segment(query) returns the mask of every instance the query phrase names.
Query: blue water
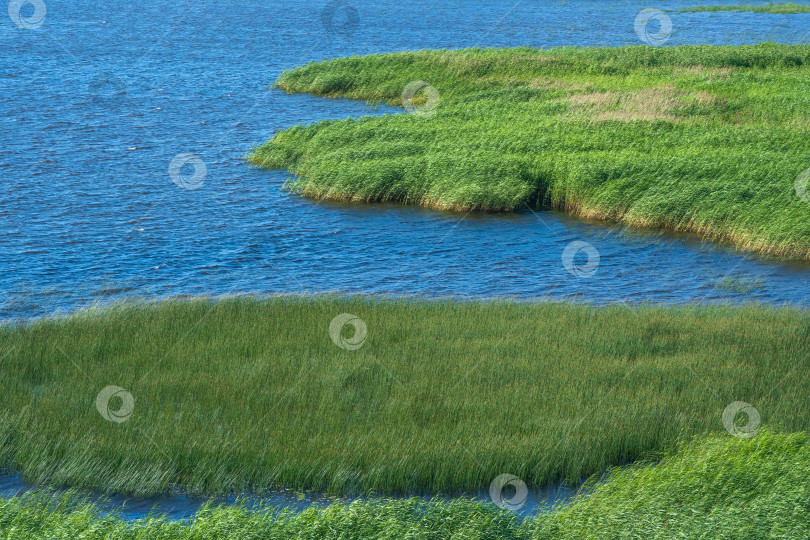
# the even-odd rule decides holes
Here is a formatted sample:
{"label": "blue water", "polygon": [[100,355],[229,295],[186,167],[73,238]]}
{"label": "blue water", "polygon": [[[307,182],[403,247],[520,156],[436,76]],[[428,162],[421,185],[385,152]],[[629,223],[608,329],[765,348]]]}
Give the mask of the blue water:
{"label": "blue water", "polygon": [[[47,1],[45,18],[22,30],[7,16],[0,27],[3,65],[0,69],[0,319],[30,318],[123,298],[207,294],[341,291],[355,293],[539,297],[604,302],[756,301],[806,303],[810,295],[808,266],[769,262],[691,239],[636,233],[575,220],[551,211],[510,215],[449,214],[392,205],[355,205],[312,202],[280,191],[287,172],[251,170],[242,159],[248,150],[291,124],[391,111],[357,102],[288,95],[269,87],[282,70],[314,60],[356,54],[426,48],[642,44],[633,23],[643,4],[595,0],[571,2],[419,0],[412,2],[345,3],[324,25],[325,2],[283,1],[141,2],[121,3]],[[665,45],[689,43],[733,44],[766,41],[801,42],[810,30],[810,15],[711,13],[670,13],[673,31]],[[182,153],[197,154],[208,172],[198,190],[180,189],[168,175],[171,158]],[[590,279],[568,272],[560,258],[571,241],[588,242],[600,255],[598,270]],[[655,8],[680,7],[691,3],[655,2]],[[32,4],[22,7],[27,21],[36,15]],[[584,251],[575,262],[584,265]]]}

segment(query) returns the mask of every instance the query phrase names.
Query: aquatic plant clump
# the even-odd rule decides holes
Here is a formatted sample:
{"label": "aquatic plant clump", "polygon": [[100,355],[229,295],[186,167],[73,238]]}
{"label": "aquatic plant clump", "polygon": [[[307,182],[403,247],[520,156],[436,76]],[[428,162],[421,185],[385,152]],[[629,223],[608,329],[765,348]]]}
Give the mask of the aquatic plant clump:
{"label": "aquatic plant clump", "polygon": [[336,502],[324,508],[310,508],[299,514],[267,508],[256,512],[244,507],[208,507],[186,522],[169,522],[158,516],[129,523],[112,516],[100,516],[96,507],[70,495],[57,499],[29,496],[0,500],[0,535],[23,539],[45,538],[126,539],[146,538],[211,540],[225,538],[285,539],[289,538],[328,539],[458,538],[501,540],[571,540],[620,538],[681,539],[725,538],[807,538],[810,534],[810,510],[806,502],[810,497],[810,448],[806,434],[779,435],[764,431],[752,439],[740,439],[729,436],[699,438],[681,446],[677,453],[667,454],[655,465],[640,465],[612,472],[607,479],[580,495],[571,505],[524,520],[491,504],[466,499],[424,501],[419,499]]}
{"label": "aquatic plant clump", "polygon": [[283,130],[251,153],[249,160],[260,167],[289,170],[297,176],[286,185],[294,193],[316,198],[363,202],[394,201],[445,210],[510,211],[526,207],[553,207],[576,215],[632,225],[698,233],[707,239],[732,242],[742,249],[789,258],[810,259],[810,206],[802,173],[810,167],[810,46],[768,44],[720,47],[713,46],[468,50],[407,52],[345,58],[313,63],[283,73],[275,84],[286,91],[402,104],[403,91],[416,80],[432,88],[405,98],[416,113],[332,120]]}
{"label": "aquatic plant clump", "polygon": [[495,478],[507,473],[536,488],[564,478],[572,483],[613,466],[670,448],[685,434],[729,433],[722,416],[730,403],[747,402],[760,413],[762,426],[789,432],[810,430],[810,373],[806,368],[810,315],[800,310],[755,307],[593,307],[585,305],[498,302],[402,301],[325,297],[175,301],[120,306],[22,326],[0,328],[1,362],[0,465],[35,483],[94,488],[111,493],[149,495],[177,490],[204,495],[256,493],[285,488],[340,494],[353,493],[410,494],[475,492],[488,489]]}

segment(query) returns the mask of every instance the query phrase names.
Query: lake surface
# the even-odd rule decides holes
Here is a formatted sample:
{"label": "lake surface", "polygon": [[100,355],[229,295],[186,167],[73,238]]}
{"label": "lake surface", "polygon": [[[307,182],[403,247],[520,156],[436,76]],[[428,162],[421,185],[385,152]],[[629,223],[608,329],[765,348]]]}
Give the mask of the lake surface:
{"label": "lake surface", "polygon": [[[2,45],[0,143],[0,319],[21,319],[75,310],[80,307],[125,298],[207,294],[341,291],[367,293],[572,299],[596,303],[629,302],[755,301],[805,304],[810,297],[809,266],[769,262],[687,238],[635,233],[576,220],[554,212],[528,212],[511,215],[449,214],[392,205],[359,205],[313,202],[280,191],[287,172],[250,169],[243,160],[246,153],[284,127],[318,120],[396,111],[356,102],[287,94],[269,87],[282,70],[314,60],[357,54],[427,48],[643,44],[633,25],[641,5],[634,2],[539,2],[431,0],[340,3],[289,1],[138,2],[121,5],[100,1],[74,2],[47,0],[43,19],[31,3],[23,7],[23,29],[6,16],[0,27]],[[810,16],[741,13],[671,13],[672,31],[665,45],[692,43],[733,44],[772,40],[794,43],[807,40]],[[171,160],[183,152],[198,155],[207,168],[204,180],[194,191],[177,187],[168,173]],[[561,259],[566,247],[575,241],[589,243],[599,254],[599,265],[591,278],[567,270]],[[573,271],[586,265],[587,249],[575,255]],[[692,3],[655,2],[655,8],[683,7]],[[181,172],[188,177],[194,172],[188,164]]]}

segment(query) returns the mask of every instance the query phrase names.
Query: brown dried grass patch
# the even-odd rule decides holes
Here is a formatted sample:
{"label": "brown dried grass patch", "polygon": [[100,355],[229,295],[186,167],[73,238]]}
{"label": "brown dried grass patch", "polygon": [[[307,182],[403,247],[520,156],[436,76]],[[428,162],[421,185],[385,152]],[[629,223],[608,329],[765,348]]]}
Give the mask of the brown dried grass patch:
{"label": "brown dried grass patch", "polygon": [[612,91],[576,94],[564,98],[571,106],[571,112],[575,115],[591,116],[599,120],[619,120],[623,121],[646,120],[657,120],[680,121],[686,119],[676,113],[679,108],[688,106],[709,107],[716,103],[716,97],[704,91],[685,91],[677,89],[672,84],[629,92],[618,92]]}

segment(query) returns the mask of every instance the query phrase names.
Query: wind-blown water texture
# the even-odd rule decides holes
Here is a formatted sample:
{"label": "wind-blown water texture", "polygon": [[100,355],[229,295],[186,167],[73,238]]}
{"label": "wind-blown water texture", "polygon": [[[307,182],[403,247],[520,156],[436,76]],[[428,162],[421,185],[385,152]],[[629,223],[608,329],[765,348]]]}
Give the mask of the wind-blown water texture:
{"label": "wind-blown water texture", "polygon": [[[0,27],[3,61],[0,65],[0,179],[0,318],[37,316],[118,297],[326,290],[373,293],[574,298],[596,302],[633,301],[759,300],[769,302],[806,302],[810,296],[807,268],[749,258],[692,240],[626,233],[547,212],[500,216],[470,214],[464,217],[411,208],[315,203],[279,192],[286,173],[251,170],[243,161],[244,154],[278,130],[297,123],[385,112],[356,102],[289,95],[268,88],[283,70],[314,60],[357,54],[428,48],[641,44],[632,26],[640,5],[627,2],[514,3],[510,0],[483,3],[433,2],[356,4],[357,24],[341,9],[329,34],[320,15],[326,4],[303,2],[248,2],[106,4],[98,1],[78,3],[48,1],[44,24],[33,30],[19,29],[7,16]],[[666,45],[691,43],[734,44],[772,40],[796,44],[810,29],[807,14],[671,13],[674,31]],[[600,253],[599,271],[591,278],[576,278],[560,263],[564,248],[577,239],[592,244]],[[170,181],[169,162],[180,153],[197,153],[206,164],[207,176],[198,190],[184,190]],[[674,9],[692,4],[660,1],[659,9]]]}

